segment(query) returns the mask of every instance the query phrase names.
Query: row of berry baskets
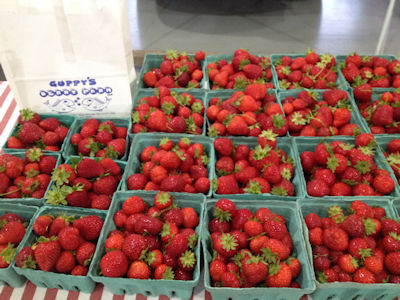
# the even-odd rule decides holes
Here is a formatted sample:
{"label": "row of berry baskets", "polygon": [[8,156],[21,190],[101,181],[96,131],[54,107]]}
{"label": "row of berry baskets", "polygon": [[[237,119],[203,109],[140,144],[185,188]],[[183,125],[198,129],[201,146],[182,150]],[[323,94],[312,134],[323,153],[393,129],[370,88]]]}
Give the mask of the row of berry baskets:
{"label": "row of berry baskets", "polygon": [[[112,204],[108,212],[86,210],[81,208],[44,206],[40,208],[18,204],[2,204],[0,217],[4,228],[14,228],[16,222],[25,226],[22,236],[3,247],[0,276],[1,284],[19,287],[28,279],[37,286],[91,292],[96,283],[102,283],[115,294],[142,294],[146,296],[164,295],[186,299],[192,296],[193,288],[199,284],[201,260],[204,266],[204,286],[214,299],[257,299],[266,295],[283,299],[298,299],[305,294],[322,299],[336,297],[347,299],[392,299],[399,294],[398,278],[400,271],[399,252],[383,241],[397,236],[400,204],[399,200],[377,198],[358,200],[343,198],[316,200],[300,198],[290,206],[283,200],[261,200],[257,198],[243,200],[207,199],[202,195],[187,195],[179,193],[167,193],[162,195],[158,192],[131,191],[114,193]],[[367,260],[382,255],[380,274]],[[357,225],[353,219],[359,219],[362,225],[362,234],[355,233]],[[156,208],[164,204],[165,196],[170,198],[171,203],[160,211]],[[354,270],[348,271],[345,262],[346,257],[352,258],[350,265]],[[328,259],[328,266],[323,268],[320,257]],[[74,248],[76,233],[82,241]],[[175,214],[180,210],[183,215],[183,223]],[[134,214],[137,218],[133,226],[129,220]],[[371,220],[380,226],[371,229]],[[359,244],[360,253],[352,254]],[[175,236],[169,231],[179,228]],[[72,258],[73,272],[68,267]],[[150,224],[155,219],[159,221],[158,225]],[[121,223],[121,217],[129,218]],[[365,247],[361,241],[370,243]],[[184,247],[178,237],[184,240]],[[64,225],[60,227],[60,219]]]}
{"label": "row of berry baskets", "polygon": [[35,148],[8,152],[0,156],[2,168],[0,175],[2,183],[0,187],[2,202],[10,202],[37,206],[46,205],[66,205],[94,209],[105,210],[109,208],[113,193],[117,191],[142,190],[158,190],[191,194],[202,194],[211,198],[253,199],[255,194],[260,199],[279,199],[294,200],[298,197],[316,198],[343,197],[355,196],[365,198],[373,196],[388,197],[398,197],[400,193],[400,138],[396,135],[374,135],[364,132],[354,137],[327,137],[315,139],[304,137],[279,137],[261,135],[257,138],[231,137],[219,137],[214,139],[204,136],[154,133],[150,134],[136,134],[126,146],[128,161],[116,160],[105,156],[97,157],[83,156],[80,152],[65,158],[59,153]]}

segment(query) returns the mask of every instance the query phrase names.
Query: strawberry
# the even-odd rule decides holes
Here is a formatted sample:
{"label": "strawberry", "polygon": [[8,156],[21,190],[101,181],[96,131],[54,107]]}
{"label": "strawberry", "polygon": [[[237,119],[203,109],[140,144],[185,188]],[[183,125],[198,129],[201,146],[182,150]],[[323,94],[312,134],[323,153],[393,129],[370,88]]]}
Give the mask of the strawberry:
{"label": "strawberry", "polygon": [[107,277],[123,277],[126,273],[128,270],[128,266],[129,262],[127,257],[123,252],[118,250],[114,250],[109,252],[103,256],[100,262],[100,267],[103,275]]}
{"label": "strawberry", "polygon": [[64,251],[62,252],[61,252],[60,256],[55,266],[57,272],[62,273],[69,273],[75,266],[75,259],[73,255],[70,251]]}
{"label": "strawberry", "polygon": [[286,287],[290,286],[290,283],[292,279],[292,274],[290,268],[287,264],[280,262],[282,263],[274,264],[270,265],[269,268],[268,275],[266,279],[266,285],[269,287]]}
{"label": "strawberry", "polygon": [[250,284],[255,285],[265,280],[268,274],[268,267],[264,261],[259,257],[252,256],[252,257],[246,260],[242,265],[242,271],[246,277],[247,280]]}
{"label": "strawberry", "polygon": [[99,217],[95,215],[90,215],[80,219],[76,219],[73,223],[73,226],[79,229],[80,233],[84,239],[88,241],[92,241],[96,240],[99,236],[104,223],[102,219]]}
{"label": "strawberry", "polygon": [[22,248],[16,257],[16,266],[20,268],[25,268],[36,269],[36,262],[34,259],[34,250],[30,247],[25,247],[23,248]]}
{"label": "strawberry", "polygon": [[354,273],[353,278],[354,282],[365,283],[370,283],[368,284],[375,283],[375,278],[374,274],[367,269],[363,267],[361,267]]}
{"label": "strawberry", "polygon": [[387,254],[384,260],[384,264],[386,268],[389,272],[393,274],[398,275],[400,274],[400,252],[392,252]]}
{"label": "strawberry", "polygon": [[61,254],[61,248],[59,242],[55,238],[48,239],[44,237],[40,237],[37,242],[39,242],[34,250],[35,259],[40,270],[45,271],[49,271],[53,269],[56,265],[59,258]]}
{"label": "strawberry", "polygon": [[102,165],[98,162],[92,159],[87,158],[83,158],[78,164],[76,170],[78,176],[85,178],[96,178],[103,174],[105,170],[104,169]]}
{"label": "strawberry", "polygon": [[128,278],[139,279],[148,279],[150,276],[150,270],[148,266],[142,261],[135,261],[133,262],[132,262],[128,269],[127,276]]}
{"label": "strawberry", "polygon": [[331,227],[323,230],[323,243],[329,248],[333,250],[339,251],[347,249],[347,248],[349,244],[348,236],[347,234],[343,229],[335,227]]}
{"label": "strawberry", "polygon": [[28,145],[32,144],[38,141],[42,136],[42,134],[43,130],[37,125],[33,123],[28,122],[23,124],[18,136],[19,139],[23,144]]}
{"label": "strawberry", "polygon": [[220,237],[214,240],[214,244],[213,246],[216,251],[220,254],[225,257],[231,257],[235,255],[237,253],[238,249],[238,244],[236,239],[233,235],[229,234],[225,234],[223,233]]}
{"label": "strawberry", "polygon": [[0,245],[0,268],[7,268],[10,264],[15,256],[16,252],[16,250],[11,243],[7,243],[9,244],[4,244]]}
{"label": "strawberry", "polygon": [[161,264],[155,269],[154,274],[154,279],[161,279],[170,280],[174,279],[175,276],[173,271],[171,267],[170,267],[165,264]]}
{"label": "strawberry", "polygon": [[65,250],[76,250],[79,246],[81,243],[81,241],[79,233],[80,233],[78,229],[73,227],[66,227],[62,229],[61,229],[57,236],[58,237],[58,241],[61,247]]}

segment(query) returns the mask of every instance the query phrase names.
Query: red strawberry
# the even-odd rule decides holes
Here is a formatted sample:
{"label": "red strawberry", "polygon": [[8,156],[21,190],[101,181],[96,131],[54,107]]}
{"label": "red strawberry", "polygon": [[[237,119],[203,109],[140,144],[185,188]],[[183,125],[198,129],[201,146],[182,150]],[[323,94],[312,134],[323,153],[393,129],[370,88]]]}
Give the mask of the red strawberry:
{"label": "red strawberry", "polygon": [[109,252],[103,256],[100,262],[100,267],[103,275],[107,277],[123,277],[126,273],[128,269],[128,266],[129,262],[127,257],[123,252],[118,250],[114,250],[114,251]]}
{"label": "red strawberry", "polygon": [[43,271],[51,271],[55,266],[61,254],[61,249],[60,245],[57,240],[53,239],[48,239],[43,237],[39,237],[38,242],[39,242],[34,250],[34,255],[38,265],[39,269]]}

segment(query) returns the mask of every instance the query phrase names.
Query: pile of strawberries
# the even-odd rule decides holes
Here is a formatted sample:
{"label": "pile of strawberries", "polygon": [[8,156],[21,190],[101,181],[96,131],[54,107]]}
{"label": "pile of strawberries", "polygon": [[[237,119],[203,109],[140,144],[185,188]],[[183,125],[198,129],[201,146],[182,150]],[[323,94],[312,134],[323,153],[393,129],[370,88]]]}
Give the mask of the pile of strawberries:
{"label": "pile of strawberries", "polygon": [[120,158],[124,155],[125,151],[127,131],[127,127],[117,127],[113,121],[104,121],[101,123],[97,120],[92,118],[85,121],[82,126],[79,133],[72,134],[70,141],[72,145],[76,147],[77,152],[74,154],[93,157],[106,157],[114,159]]}
{"label": "pile of strawberries", "polygon": [[204,60],[206,54],[202,51],[197,51],[194,57],[188,55],[184,52],[179,53],[177,50],[167,50],[164,59],[159,68],[154,68],[145,73],[142,79],[146,86],[151,88],[164,86],[168,88],[199,88],[203,75],[202,69],[200,62]]}
{"label": "pile of strawberries", "polygon": [[400,178],[400,139],[392,139],[387,145],[386,150],[384,154],[388,163],[391,167],[398,181]]}
{"label": "pile of strawberries", "polygon": [[351,214],[346,215],[340,206],[331,206],[328,211],[328,217],[323,218],[314,213],[309,214],[304,218],[309,231],[309,241],[312,245],[313,263],[318,281],[322,283],[338,282],[354,282],[370,284],[379,283],[400,283],[400,223],[387,217],[385,210],[381,207],[372,207],[361,201],[353,201],[350,206]]}
{"label": "pile of strawberries", "polygon": [[194,229],[199,225],[199,217],[192,207],[179,208],[173,201],[173,197],[167,192],[158,192],[154,198],[154,206],[150,207],[138,196],[129,197],[122,203],[122,208],[114,214],[114,223],[118,229],[111,231],[105,242],[105,255],[101,258],[100,265],[102,275],[108,277],[124,277],[138,279],[145,279],[192,280],[192,274],[197,262],[195,252],[197,245],[198,236]]}
{"label": "pile of strawberries", "polygon": [[271,84],[272,77],[271,62],[269,57],[258,56],[254,55],[243,49],[237,49],[234,53],[232,61],[229,61],[222,59],[215,63],[213,62],[208,64],[207,67],[208,76],[210,81],[210,86],[212,90],[219,89],[244,89],[248,84],[259,83],[263,84],[268,88],[274,88],[273,82]]}
{"label": "pile of strawberries", "polygon": [[385,92],[376,100],[371,102],[372,89],[371,94],[364,98],[354,93],[355,98],[358,102],[358,107],[361,114],[364,118],[369,126],[372,133],[375,134],[396,134],[400,132],[400,90],[396,90],[392,92]]}
{"label": "pile of strawberries", "polygon": [[109,158],[97,159],[84,158],[80,160],[72,158],[69,164],[64,163],[58,166],[53,172],[51,179],[55,182],[46,196],[46,204],[57,205],[66,205],[78,207],[91,208],[105,210],[109,208],[113,194],[116,191],[123,174],[123,170],[116,162]]}
{"label": "pile of strawberries", "polygon": [[25,159],[9,154],[4,154],[0,155],[0,198],[26,198],[30,197],[35,198],[43,198],[51,179],[51,174],[57,163],[56,157],[44,155],[40,148],[32,148],[25,151]]}
{"label": "pile of strawberries", "polygon": [[162,86],[155,90],[155,95],[148,97],[142,97],[139,101],[132,114],[132,120],[133,124],[132,131],[134,133],[159,131],[160,132],[181,133],[198,134],[202,134],[203,123],[204,105],[201,99],[196,99],[191,93],[179,93],[171,91],[167,88]]}
{"label": "pile of strawberries", "polygon": [[287,117],[289,127],[289,131],[292,136],[322,136],[345,135],[356,135],[360,133],[360,129],[358,125],[350,123],[351,115],[351,106],[347,92],[335,89],[333,90],[328,90],[322,93],[322,99],[318,101],[318,94],[310,91],[302,91],[295,97],[287,97],[282,100],[283,109]]}
{"label": "pile of strawberries", "polygon": [[50,151],[59,151],[68,132],[69,128],[65,126],[56,118],[50,118],[42,119],[40,115],[28,109],[21,109],[18,121],[18,129],[16,133],[7,140],[7,148],[16,149],[22,149],[35,147]]}
{"label": "pile of strawberries", "polygon": [[400,87],[400,64],[399,60],[395,59],[388,60],[388,59],[376,56],[365,56],[361,57],[359,54],[355,53],[346,57],[345,62],[341,63],[341,69],[345,79],[349,82],[352,87],[356,87],[365,84],[373,88],[387,88],[391,87],[398,88]]}
{"label": "pile of strawberries", "polygon": [[211,234],[212,250],[215,254],[209,266],[209,270],[213,286],[218,287],[246,288],[255,287],[284,287],[301,288],[295,280],[301,271],[301,262],[295,257],[293,252],[294,248],[291,236],[286,226],[286,221],[284,217],[276,214],[267,208],[259,208],[254,215],[250,210],[245,208],[237,209],[234,203],[227,199],[221,199],[216,202],[214,209],[214,217],[209,224],[209,230]]}
{"label": "pile of strawberries", "polygon": [[148,146],[143,149],[139,156],[140,162],[142,163],[141,172],[129,176],[127,180],[127,186],[129,190],[158,190],[172,192],[201,193],[208,193],[210,186],[210,182],[208,175],[207,165],[209,164],[209,159],[202,144],[198,143],[192,143],[189,138],[183,138],[175,144],[168,138],[164,138],[160,140],[159,147],[153,146]]}
{"label": "pile of strawberries", "polygon": [[293,159],[289,157],[282,149],[276,147],[277,143],[276,139],[271,132],[265,132],[259,136],[257,146],[252,149],[249,146],[242,144],[233,145],[232,139],[226,138],[218,138],[214,140],[214,147],[218,156],[215,166],[215,170],[218,177],[213,180],[213,187],[217,194],[233,194],[244,193],[261,194],[268,193],[285,196],[295,196],[294,185],[290,182],[294,175]]}
{"label": "pile of strawberries", "polygon": [[22,248],[16,258],[16,266],[20,268],[26,268],[35,269],[47,272],[54,272],[67,274],[77,276],[86,276],[93,256],[96,249],[96,244],[103,225],[103,220],[99,217],[95,215],[91,215],[79,218],[64,215],[56,216],[46,214],[38,216],[33,225],[33,232],[37,238],[33,245]]}
{"label": "pile of strawberries", "polygon": [[322,89],[335,88],[337,78],[336,61],[335,57],[330,54],[325,54],[319,55],[311,50],[308,50],[304,57],[291,58],[290,56],[284,56],[278,59],[274,64],[279,83],[280,89]]}
{"label": "pile of strawberries", "polygon": [[223,101],[220,97],[215,97],[210,100],[209,106],[206,111],[206,115],[211,125],[208,130],[208,135],[212,137],[225,135],[246,136],[251,136],[256,137],[260,134],[262,130],[271,130],[279,136],[285,135],[288,130],[288,124],[284,115],[281,107],[276,101],[274,94],[267,93],[267,88],[262,84],[251,84],[246,87],[244,91],[239,91],[235,92],[227,99]]}
{"label": "pile of strawberries", "polygon": [[375,196],[388,195],[395,189],[395,182],[388,171],[380,168],[374,163],[374,152],[376,145],[373,135],[364,133],[357,136],[355,140],[355,145],[338,141],[334,141],[330,143],[319,143],[316,147],[314,152],[310,151],[305,151],[300,154],[301,163],[306,176],[307,186],[307,192],[309,196],[317,197],[332,196]]}
{"label": "pile of strawberries", "polygon": [[7,268],[15,257],[18,245],[22,240],[24,236],[26,231],[25,225],[25,220],[17,214],[13,213],[6,213],[1,216],[0,219],[0,268]]}

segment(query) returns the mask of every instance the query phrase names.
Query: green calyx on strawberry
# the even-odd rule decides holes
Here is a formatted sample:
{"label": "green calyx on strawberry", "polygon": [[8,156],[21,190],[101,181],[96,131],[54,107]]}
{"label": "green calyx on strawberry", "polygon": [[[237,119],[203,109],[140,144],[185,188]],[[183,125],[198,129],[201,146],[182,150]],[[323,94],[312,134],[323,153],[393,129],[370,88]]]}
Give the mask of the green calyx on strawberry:
{"label": "green calyx on strawberry", "polygon": [[362,175],[367,173],[370,172],[371,168],[372,167],[370,162],[364,160],[361,160],[357,161],[357,162],[355,166],[354,166],[357,171]]}
{"label": "green calyx on strawberry", "polygon": [[195,133],[196,129],[196,125],[194,120],[192,116],[189,117],[185,120],[186,124],[186,128],[187,132],[194,133]]}
{"label": "green calyx on strawberry", "polygon": [[336,169],[339,165],[339,163],[336,157],[334,156],[329,156],[327,160],[327,168],[331,170],[334,173]]}
{"label": "green calyx on strawberry", "polygon": [[279,85],[281,89],[286,90],[290,87],[291,83],[285,79],[281,79],[283,80],[279,80]]}
{"label": "green calyx on strawberry", "polygon": [[166,102],[168,101],[164,102],[161,106],[162,111],[166,114],[168,115],[173,113],[175,109],[175,105],[171,102]]}
{"label": "green calyx on strawberry", "polygon": [[25,173],[27,178],[31,178],[35,177],[40,174],[40,172],[32,168],[31,168]]}
{"label": "green calyx on strawberry", "polygon": [[280,267],[279,263],[272,263],[271,265],[270,263],[268,270],[268,274],[272,276],[277,274],[280,270],[281,267]]}
{"label": "green calyx on strawberry", "polygon": [[[234,264],[240,268],[242,264],[242,261],[245,257],[244,253],[240,251],[241,252],[237,252],[231,259],[231,260]],[[216,256],[217,254],[217,253],[214,249]]]}
{"label": "green calyx on strawberry", "polygon": [[290,180],[292,176],[291,172],[289,168],[283,168],[281,172],[282,179],[283,178],[287,180]]}
{"label": "green calyx on strawberry", "polygon": [[99,132],[103,130],[107,130],[106,131],[112,134],[114,132],[111,130],[111,126],[108,124],[101,124],[98,129],[98,133]]}
{"label": "green calyx on strawberry", "polygon": [[196,263],[196,258],[194,252],[192,251],[187,250],[179,257],[180,265],[182,265],[183,268],[187,268],[190,269],[195,267]]}
{"label": "green calyx on strawberry", "polygon": [[276,195],[283,196],[287,196],[288,194],[287,190],[282,186],[276,186],[272,188],[270,192],[271,194]]}
{"label": "green calyx on strawberry", "polygon": [[113,159],[117,159],[119,157],[120,153],[117,151],[113,149],[115,148],[111,145],[110,145],[105,148],[106,152],[105,153],[105,157],[107,157]]}
{"label": "green calyx on strawberry", "polygon": [[168,49],[167,51],[166,49],[166,55],[167,59],[172,60],[177,59],[179,58],[179,54],[177,50]]}
{"label": "green calyx on strawberry", "polygon": [[144,249],[146,250],[142,250],[140,255],[139,260],[146,261],[148,254],[148,248]]}
{"label": "green calyx on strawberry", "polygon": [[270,155],[271,148],[267,145],[263,148],[259,145],[258,145],[254,148],[253,159],[255,160],[259,160],[263,159],[268,156]]}
{"label": "green calyx on strawberry", "polygon": [[171,205],[173,200],[171,195],[167,192],[160,192],[155,196],[154,201],[155,206],[159,208],[160,209],[164,209],[170,206]]}
{"label": "green calyx on strawberry", "polygon": [[37,263],[34,259],[32,255],[29,255],[27,259],[24,261],[22,265],[22,269],[28,269],[26,268],[33,269],[37,269]]}
{"label": "green calyx on strawberry", "polygon": [[273,125],[274,127],[278,129],[281,129],[285,123],[285,119],[282,115],[278,114],[276,114],[272,117]]}
{"label": "green calyx on strawberry", "polygon": [[400,241],[400,235],[395,233],[396,232],[390,232],[389,235],[391,237],[397,241]]}
{"label": "green calyx on strawberry", "polygon": [[221,241],[221,245],[223,249],[227,252],[237,249],[238,245],[237,241],[234,235],[230,234],[222,233],[222,236],[220,237]]}
{"label": "green calyx on strawberry", "polygon": [[21,120],[22,121],[28,121],[32,120],[34,116],[34,112],[28,108],[27,108],[20,110]]}
{"label": "green calyx on strawberry", "polygon": [[7,247],[1,250],[0,252],[0,256],[2,259],[2,261],[8,263],[6,264],[10,264],[14,257],[15,257],[17,249],[14,247],[12,243],[8,243]]}
{"label": "green calyx on strawberry", "polygon": [[328,211],[328,213],[329,217],[333,217],[340,214],[343,215],[344,215],[343,209],[341,207],[337,206],[331,206]]}
{"label": "green calyx on strawberry", "polygon": [[211,188],[214,192],[217,191],[218,187],[218,180],[217,178],[213,178],[211,182]]}
{"label": "green calyx on strawberry", "polygon": [[315,278],[319,281],[317,282],[323,283],[327,283],[328,276],[323,272],[325,271],[318,271],[317,273],[316,271],[317,278]]}
{"label": "green calyx on strawberry", "polygon": [[41,157],[43,154],[42,150],[39,148],[38,148],[35,147],[28,150],[27,151],[27,158],[32,162],[39,162]]}
{"label": "green calyx on strawberry", "polygon": [[56,185],[60,186],[64,184],[69,182],[69,180],[71,172],[66,171],[63,165],[61,168],[57,168],[53,171],[51,179],[52,180],[56,183]]}
{"label": "green calyx on strawberry", "polygon": [[173,280],[175,277],[173,269],[171,267],[167,267],[165,270],[165,271],[162,276],[162,279],[165,280]]}
{"label": "green calyx on strawberry", "polygon": [[132,117],[132,122],[136,124],[139,124],[141,122],[140,119],[139,113],[138,111],[134,111],[132,114],[131,119]]}
{"label": "green calyx on strawberry", "polygon": [[188,239],[188,246],[189,248],[194,250],[197,244],[198,240],[198,234],[196,233],[192,234],[191,234]]}
{"label": "green calyx on strawberry", "polygon": [[369,156],[373,156],[374,154],[374,148],[369,146],[368,144],[368,146],[364,146],[358,147],[359,150],[364,154],[365,154]]}
{"label": "green calyx on strawberry", "polygon": [[83,191],[85,187],[81,184],[77,184],[79,185],[71,186],[63,185],[61,186],[57,185],[53,185],[52,189],[48,192],[46,196],[45,195],[46,203],[49,204],[56,205],[56,206],[61,204],[66,205],[68,204],[66,197],[70,194],[76,191]]}
{"label": "green calyx on strawberry", "polygon": [[307,121],[300,112],[297,111],[293,113],[291,118],[291,122],[296,125],[306,125],[307,123]]}
{"label": "green calyx on strawberry", "polygon": [[176,96],[171,93],[171,96],[176,100],[179,105],[184,106],[188,106],[190,103],[190,99],[191,99],[189,95],[183,96],[185,95],[177,95],[176,93]]}
{"label": "green calyx on strawberry", "polygon": [[245,89],[249,83],[247,79],[242,77],[239,77],[235,78],[234,88],[237,89]]}
{"label": "green calyx on strawberry", "polygon": [[255,181],[254,181],[250,179],[249,184],[249,186],[243,190],[247,193],[256,194],[262,194],[262,192],[261,192],[263,187],[261,186],[259,182]]}
{"label": "green calyx on strawberry", "polygon": [[279,262],[279,260],[278,253],[272,252],[270,248],[268,246],[267,248],[263,248],[261,249],[262,255],[263,260],[269,263],[274,264],[278,264]]}
{"label": "green calyx on strawberry", "polygon": [[201,113],[201,112],[203,109],[203,107],[201,103],[200,102],[196,102],[192,104],[191,108],[193,113]]}
{"label": "green calyx on strawberry", "polygon": [[230,212],[226,210],[222,210],[221,208],[217,207],[215,207],[214,210],[214,217],[218,219],[222,222],[230,221],[232,216],[231,216]]}
{"label": "green calyx on strawberry", "polygon": [[365,233],[367,235],[371,235],[376,233],[376,224],[373,219],[369,218],[365,219],[362,219],[363,225],[364,223]]}
{"label": "green calyx on strawberry", "polygon": [[275,141],[277,136],[279,136],[270,129],[266,130],[263,130],[259,136],[259,137],[264,138],[271,141]]}
{"label": "green calyx on strawberry", "polygon": [[85,148],[90,149],[90,153],[89,156],[93,157],[101,148],[99,143],[94,141],[94,139],[93,138],[89,138],[89,141],[87,145],[85,145]]}
{"label": "green calyx on strawberry", "polygon": [[367,248],[365,249],[359,249],[359,254],[361,257],[363,259],[367,257],[373,256],[372,255],[373,252],[371,248]]}

